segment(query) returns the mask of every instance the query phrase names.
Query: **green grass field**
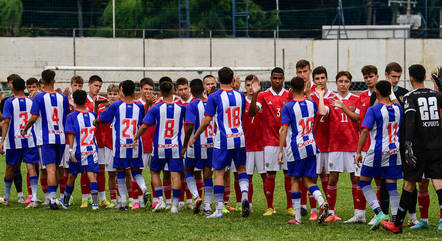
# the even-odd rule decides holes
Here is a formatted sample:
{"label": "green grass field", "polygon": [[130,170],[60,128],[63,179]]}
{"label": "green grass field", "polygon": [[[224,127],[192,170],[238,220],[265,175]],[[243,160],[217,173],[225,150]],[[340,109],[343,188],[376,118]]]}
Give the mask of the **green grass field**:
{"label": "green grass field", "polygon": [[[275,207],[279,213],[271,217],[262,217],[266,204],[262,190],[262,184],[259,177],[255,177],[254,213],[247,218],[242,218],[239,213],[232,213],[219,220],[208,220],[201,215],[193,215],[191,211],[187,210],[175,215],[167,212],[158,213],[142,210],[123,212],[116,210],[101,209],[96,212],[79,208],[81,196],[78,180],[74,193],[75,203],[70,210],[58,210],[54,211],[42,206],[32,210],[26,210],[24,204],[17,204],[17,194],[13,186],[11,196],[12,205],[8,207],[0,206],[0,240],[61,240],[120,240],[125,239],[136,240],[344,240],[348,239],[369,240],[392,239],[424,240],[441,239],[440,235],[436,232],[439,215],[438,203],[433,187],[430,188],[431,201],[430,208],[430,229],[426,230],[411,231],[407,226],[402,234],[396,235],[389,233],[384,230],[370,231],[368,225],[346,225],[341,222],[321,225],[303,218],[304,224],[295,226],[286,224],[289,218],[285,213],[286,200],[283,188],[283,178],[280,172],[277,177],[277,185],[275,193]],[[337,204],[337,213],[344,221],[353,215],[353,204],[351,194],[351,187],[348,175],[344,174],[340,179]],[[0,157],[0,175],[2,180],[4,175],[5,165],[4,157]],[[367,221],[372,218],[373,212],[367,208]],[[0,186],[0,195],[3,195],[4,186],[2,181]],[[39,189],[39,199],[43,200],[43,195]],[[234,204],[234,192],[231,196],[231,203]],[[26,193],[25,182],[24,178],[23,189]],[[26,173],[23,166],[22,173]]]}

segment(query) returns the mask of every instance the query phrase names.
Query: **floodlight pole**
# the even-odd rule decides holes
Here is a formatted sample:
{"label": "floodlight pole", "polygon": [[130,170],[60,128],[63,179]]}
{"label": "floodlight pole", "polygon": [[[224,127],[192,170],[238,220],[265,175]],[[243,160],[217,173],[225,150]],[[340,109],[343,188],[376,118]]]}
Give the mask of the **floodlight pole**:
{"label": "floodlight pole", "polygon": [[115,38],[115,0],[112,0],[112,12],[113,28],[113,38]]}
{"label": "floodlight pole", "polygon": [[277,16],[278,22],[276,28],[277,34],[276,34],[278,38],[279,36],[279,0],[276,0],[276,6]]}

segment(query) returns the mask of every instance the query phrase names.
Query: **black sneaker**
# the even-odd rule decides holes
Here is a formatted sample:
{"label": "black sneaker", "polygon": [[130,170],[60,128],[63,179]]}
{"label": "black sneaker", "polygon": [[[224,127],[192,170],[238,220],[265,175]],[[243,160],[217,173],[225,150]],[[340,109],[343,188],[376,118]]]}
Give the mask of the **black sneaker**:
{"label": "black sneaker", "polygon": [[118,209],[121,211],[128,211],[128,206],[122,206]]}
{"label": "black sneaker", "polygon": [[242,203],[242,217],[248,217],[250,213],[250,205],[248,200],[244,200]]}
{"label": "black sneaker", "polygon": [[306,208],[301,207],[301,216],[307,216],[308,214],[308,212]]}
{"label": "black sneaker", "polygon": [[50,209],[55,210],[57,210],[59,208],[56,202],[50,201],[50,205],[49,203]]}

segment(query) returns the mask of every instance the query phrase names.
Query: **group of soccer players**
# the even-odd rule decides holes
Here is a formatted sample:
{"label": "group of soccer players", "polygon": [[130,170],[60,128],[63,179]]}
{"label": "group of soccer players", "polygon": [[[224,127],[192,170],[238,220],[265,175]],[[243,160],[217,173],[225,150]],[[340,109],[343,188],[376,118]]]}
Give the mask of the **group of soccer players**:
{"label": "group of soccer players", "polygon": [[[309,61],[301,60],[296,63],[296,76],[290,80],[290,91],[284,90],[285,76],[283,68],[274,68],[270,74],[271,87],[261,93],[261,85],[256,74],[245,77],[245,95],[238,91],[241,83],[230,68],[224,67],[218,71],[218,78],[208,75],[202,79],[178,79],[175,85],[169,77],[159,79],[160,99],[154,92],[154,81],[147,77],[140,81],[141,97],[136,99],[134,82],[129,79],[108,87],[106,98],[99,95],[103,80],[95,75],[89,78],[89,94],[82,90],[84,80],[79,76],[73,76],[70,89],[66,89],[62,94],[54,90],[55,72],[44,70],[39,83],[34,77],[25,81],[16,75],[8,76],[8,83],[13,93],[4,101],[2,137],[0,145],[0,153],[6,153],[5,194],[1,202],[5,205],[9,205],[11,187],[21,162],[25,162],[28,171],[30,195],[27,208],[37,208],[38,175],[46,200],[51,209],[70,208],[76,175],[81,174],[82,207],[87,207],[90,201],[93,210],[98,210],[99,206],[124,210],[150,207],[154,212],[169,209],[174,214],[184,208],[184,193],[187,198],[187,206],[197,213],[202,209],[207,218],[222,218],[224,214],[236,209],[227,204],[230,194],[230,172],[234,173],[237,208],[245,218],[252,212],[253,176],[255,169],[261,177],[267,204],[264,217],[276,214],[274,204],[275,178],[278,171],[283,170],[287,202],[286,213],[294,218],[288,221],[292,224],[302,224],[301,217],[307,215],[307,195],[310,203],[310,220],[316,220],[320,223],[340,221],[335,209],[337,198],[339,174],[346,171],[350,174],[355,215],[343,223],[365,223],[366,202],[376,214],[369,223],[374,230],[381,226],[395,233],[401,232],[406,211],[409,210],[409,223],[413,229],[428,228],[428,184],[430,178],[436,191],[441,209],[438,231],[442,230],[442,130],[441,122],[442,104],[440,68],[432,77],[436,90],[425,89],[426,71],[422,65],[412,65],[408,69],[413,92],[397,86],[402,73],[402,67],[393,61],[385,69],[386,80],[380,82],[377,68],[372,65],[363,66],[361,72],[368,89],[359,95],[350,93],[353,75],[347,71],[339,71],[335,77],[337,93],[327,89],[328,75],[323,65],[312,69]],[[152,195],[141,172],[148,167],[151,173]],[[398,193],[397,182],[403,175],[405,180],[401,198]],[[421,220],[417,222],[416,213],[417,198],[421,213]],[[106,200],[106,171],[111,202]],[[319,174],[325,198],[316,183]],[[371,187],[371,179],[376,180],[377,195]],[[390,208],[393,222],[387,222]],[[216,208],[212,214],[212,196]],[[59,185],[61,198],[56,199]],[[415,183],[420,183],[418,192]],[[28,88],[29,96],[24,95]]]}

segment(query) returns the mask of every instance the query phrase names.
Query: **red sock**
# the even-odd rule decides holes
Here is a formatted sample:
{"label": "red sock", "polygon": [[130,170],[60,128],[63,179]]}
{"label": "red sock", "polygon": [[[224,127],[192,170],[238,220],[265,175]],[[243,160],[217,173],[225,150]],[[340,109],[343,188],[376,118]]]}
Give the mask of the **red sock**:
{"label": "red sock", "polygon": [[225,186],[223,199],[224,203],[225,203],[229,202],[231,190],[230,186]]}
{"label": "red sock", "polygon": [[337,186],[335,185],[328,184],[327,194],[327,198],[329,205],[329,210],[333,210],[334,212],[335,208],[336,201],[337,195]]}
{"label": "red sock", "polygon": [[253,194],[253,190],[254,192],[253,187],[253,183],[251,179],[249,179],[249,185],[248,196],[248,200],[251,205],[253,201],[252,202]]}
{"label": "red sock", "polygon": [[375,188],[377,188],[377,192],[376,193],[379,204],[380,202],[380,188],[382,187],[378,186]]}
{"label": "red sock", "polygon": [[171,181],[169,180],[163,180],[163,183],[164,195],[166,199],[166,200],[170,200],[172,195],[171,185]]}
{"label": "red sock", "polygon": [[61,177],[58,181],[58,182],[60,189],[60,194],[64,194],[65,189],[66,187],[66,183],[64,181],[64,177]]}
{"label": "red sock", "polygon": [[105,171],[104,167],[100,167],[99,172],[97,176],[98,188],[98,192],[104,192],[106,189],[106,178]]}
{"label": "red sock", "polygon": [[357,190],[357,195],[359,200],[358,204],[358,208],[356,209],[361,210],[365,210],[366,208],[366,200],[362,190],[359,186],[358,184],[357,187],[358,185]]}
{"label": "red sock", "polygon": [[237,203],[241,203],[241,192],[239,184],[239,181],[237,177],[235,177],[234,182],[234,188],[235,192],[236,200]]}
{"label": "red sock", "polygon": [[[301,194],[301,205],[306,205],[307,203],[307,191],[302,181],[302,179],[300,179],[299,183],[299,187]],[[290,183],[290,179],[289,177],[289,181]],[[286,191],[287,193],[287,188]],[[289,191],[291,190],[290,188]]]}
{"label": "red sock", "polygon": [[352,193],[354,208],[356,210],[358,209],[359,205],[358,191],[357,188],[359,185],[355,184],[352,184]]}
{"label": "red sock", "polygon": [[110,189],[109,191],[110,195],[110,199],[112,200],[116,200],[117,190],[118,189]]}
{"label": "red sock", "polygon": [[317,208],[316,207],[316,201],[313,195],[309,193],[308,196],[309,194],[309,200],[311,209]]}
{"label": "red sock", "polygon": [[[118,188],[118,180],[116,179],[115,181],[116,189],[118,196],[120,196],[120,194]],[[129,188],[128,186],[127,188]]]}
{"label": "red sock", "polygon": [[268,174],[266,175],[265,184],[265,193],[267,204],[267,208],[274,208],[273,205],[273,198],[275,186],[275,175],[273,174]]}
{"label": "red sock", "polygon": [[139,189],[137,184],[135,180],[132,180],[131,183],[132,195],[130,196],[134,199],[138,199],[138,189]]}
{"label": "red sock", "polygon": [[133,192],[133,188],[132,184],[129,188],[128,186],[127,189],[129,197],[133,199],[133,194],[134,190]]}
{"label": "red sock", "polygon": [[152,196],[152,197],[157,198],[157,196],[155,190],[155,189],[152,182],[151,182]]}
{"label": "red sock", "polygon": [[90,182],[88,178],[86,173],[83,173],[82,172],[80,181],[81,185],[81,193],[84,194],[90,194]]}
{"label": "red sock", "polygon": [[442,206],[440,209],[440,219],[442,219]]}
{"label": "red sock", "polygon": [[326,192],[328,185],[328,176],[323,177],[319,178],[321,179],[322,189]]}
{"label": "red sock", "polygon": [[32,194],[32,190],[30,186],[30,176],[28,171],[27,176],[27,185],[28,195],[31,196]]}
{"label": "red sock", "polygon": [[201,176],[197,176],[195,182],[196,180],[196,184],[199,196],[202,197],[203,192],[204,188],[204,182],[202,177]]}
{"label": "red sock", "polygon": [[[287,204],[286,208],[288,209],[293,207],[291,196],[291,178],[286,174],[285,173],[284,180],[284,184],[286,195]],[[301,194],[301,205],[302,203],[302,197],[304,197],[305,204],[304,205],[306,204],[306,194],[304,191],[304,194]],[[305,186],[304,189],[305,191]],[[302,188],[301,189],[302,191]]]}
{"label": "red sock", "polygon": [[428,218],[429,214],[429,209],[430,199],[428,191],[424,192],[418,192],[418,199],[420,214],[421,218]]}
{"label": "red sock", "polygon": [[48,193],[48,189],[47,178],[45,178],[41,177],[40,180],[42,190],[44,193]]}
{"label": "red sock", "polygon": [[187,181],[185,187],[186,195],[186,199],[191,200],[193,199],[193,196],[189,189],[187,185]]}

